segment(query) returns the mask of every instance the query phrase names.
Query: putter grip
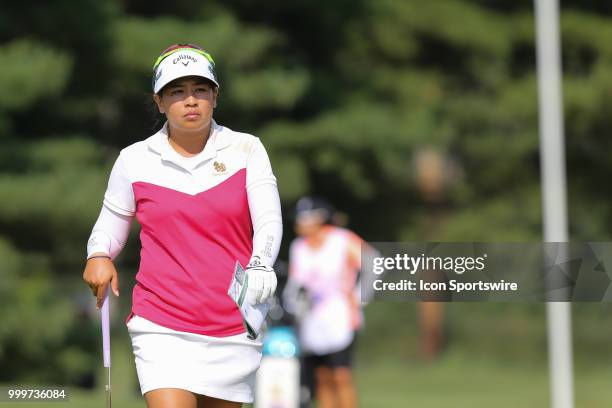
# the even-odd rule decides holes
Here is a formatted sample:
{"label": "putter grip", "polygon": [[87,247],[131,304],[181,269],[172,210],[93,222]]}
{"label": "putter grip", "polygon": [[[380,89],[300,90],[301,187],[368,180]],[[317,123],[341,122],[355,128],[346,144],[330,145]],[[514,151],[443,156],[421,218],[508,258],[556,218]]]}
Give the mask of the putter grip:
{"label": "putter grip", "polygon": [[104,367],[111,367],[110,344],[110,336],[109,301],[109,288],[107,288],[101,309],[102,332],[103,346],[103,357]]}

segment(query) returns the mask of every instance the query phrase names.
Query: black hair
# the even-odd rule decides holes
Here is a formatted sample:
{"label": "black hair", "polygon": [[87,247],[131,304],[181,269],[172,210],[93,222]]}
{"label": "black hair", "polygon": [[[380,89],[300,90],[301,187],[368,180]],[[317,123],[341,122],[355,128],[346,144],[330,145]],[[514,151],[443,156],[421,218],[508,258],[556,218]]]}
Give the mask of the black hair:
{"label": "black hair", "polygon": [[155,94],[145,94],[145,98],[144,103],[147,111],[151,117],[153,121],[151,128],[154,132],[158,130],[165,119],[165,115],[160,112],[157,104],[154,99]]}
{"label": "black hair", "polygon": [[296,219],[300,213],[312,211],[320,211],[324,217],[324,224],[334,224],[333,220],[335,215],[336,211],[332,204],[328,201],[322,197],[310,196],[306,196],[299,199],[296,205],[295,211],[295,215]]}

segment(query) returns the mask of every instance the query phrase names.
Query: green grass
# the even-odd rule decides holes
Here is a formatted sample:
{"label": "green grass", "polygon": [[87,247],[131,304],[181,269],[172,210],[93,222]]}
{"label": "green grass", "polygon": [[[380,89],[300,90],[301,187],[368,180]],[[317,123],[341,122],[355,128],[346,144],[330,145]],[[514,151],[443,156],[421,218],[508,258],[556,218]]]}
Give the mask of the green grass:
{"label": "green grass", "polygon": [[[356,371],[361,407],[478,408],[500,407],[542,408],[549,406],[548,364],[534,364],[527,361],[508,363],[472,358],[467,355],[452,352],[433,364],[426,364],[399,359],[381,358],[379,361],[359,364]],[[576,408],[600,408],[612,406],[612,368],[602,364],[595,366],[577,366],[575,372],[576,394]]]}
{"label": "green grass", "polygon": [[[361,407],[478,408],[483,407],[549,407],[549,388],[545,304],[458,303],[445,305],[445,329],[448,336],[448,347],[439,360],[429,365],[418,361],[418,322],[415,304],[405,303],[376,303],[369,306],[366,312],[366,330],[362,333],[358,342],[358,363],[356,370]],[[583,303],[572,306],[576,408],[612,407],[612,304]]]}
{"label": "green grass", "polygon": [[[112,365],[112,384],[113,408],[145,408],[146,404],[140,394],[131,346],[126,336],[119,336],[113,338],[111,359]],[[89,408],[106,408],[106,394],[104,389],[106,382],[106,372],[101,363],[97,375],[99,385],[95,391],[90,391],[72,387],[68,387],[68,402],[38,402],[0,403],[0,408],[10,407],[21,408],[29,407],[38,408],[57,408],[70,407]]]}
{"label": "green grass", "polygon": [[[438,360],[430,364],[421,363],[417,357],[418,324],[414,304],[375,304],[369,306],[366,312],[367,327],[358,339],[355,371],[361,407],[478,408],[544,408],[549,406],[549,386],[544,304],[453,304],[446,307],[446,329],[449,336],[448,347]],[[612,405],[612,304],[584,304],[573,306],[576,408],[604,408]],[[123,326],[113,336],[113,408],[145,408],[144,400],[139,392],[131,347]],[[53,408],[67,407],[92,408],[105,406],[104,371],[99,366],[97,390],[93,392],[70,388],[70,401],[63,403],[0,403],[0,408],[46,407]]]}
{"label": "green grass", "polygon": [[[357,361],[356,372],[361,407],[385,408],[402,407],[437,408],[512,408],[542,408],[548,406],[548,377],[546,364],[523,361],[509,363],[497,362],[487,359],[476,359],[456,351],[451,351],[431,365],[385,355],[375,361]],[[576,367],[576,408],[600,408],[612,406],[612,368],[603,364]],[[118,408],[145,408],[144,400],[135,391],[132,377],[125,378],[127,365],[117,362],[118,367],[114,371],[113,407]],[[72,390],[69,403],[4,403],[0,407],[46,407],[50,408],[69,407],[105,407],[105,396],[104,391],[86,392],[77,390]]]}

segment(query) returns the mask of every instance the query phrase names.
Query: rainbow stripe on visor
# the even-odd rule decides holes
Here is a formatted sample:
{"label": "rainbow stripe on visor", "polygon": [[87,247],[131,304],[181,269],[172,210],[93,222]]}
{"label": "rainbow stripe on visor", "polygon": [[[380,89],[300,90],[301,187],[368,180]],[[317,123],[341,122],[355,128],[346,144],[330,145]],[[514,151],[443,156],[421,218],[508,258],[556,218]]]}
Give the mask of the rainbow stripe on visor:
{"label": "rainbow stripe on visor", "polygon": [[156,61],[153,67],[153,71],[155,71],[161,62],[167,57],[172,54],[181,50],[188,49],[196,52],[204,56],[214,67],[215,63],[211,55],[208,53],[201,47],[194,44],[176,44],[169,47],[163,51]]}

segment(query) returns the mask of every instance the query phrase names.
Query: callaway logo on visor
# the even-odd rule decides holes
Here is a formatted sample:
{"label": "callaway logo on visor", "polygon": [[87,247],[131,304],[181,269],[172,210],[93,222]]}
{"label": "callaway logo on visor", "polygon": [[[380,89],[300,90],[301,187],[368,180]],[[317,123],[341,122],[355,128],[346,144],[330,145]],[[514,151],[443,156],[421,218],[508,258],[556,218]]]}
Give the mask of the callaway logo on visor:
{"label": "callaway logo on visor", "polygon": [[173,59],[173,64],[177,64],[179,61],[185,66],[187,66],[188,65],[190,61],[197,62],[197,59],[190,55],[182,54],[177,57]]}

